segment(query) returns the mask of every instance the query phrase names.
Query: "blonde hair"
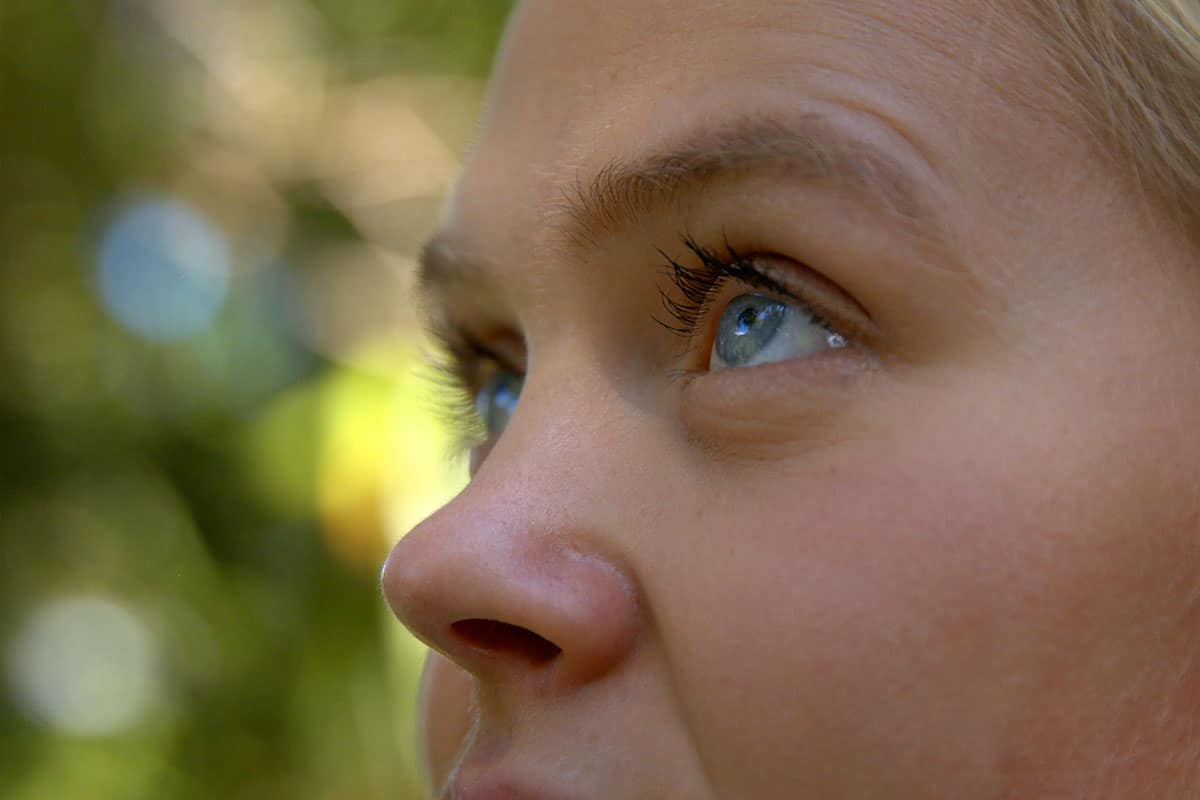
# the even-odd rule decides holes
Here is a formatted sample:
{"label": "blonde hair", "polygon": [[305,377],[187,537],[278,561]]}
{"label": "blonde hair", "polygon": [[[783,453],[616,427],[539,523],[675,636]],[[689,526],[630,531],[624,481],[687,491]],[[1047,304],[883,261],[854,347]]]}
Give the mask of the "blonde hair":
{"label": "blonde hair", "polygon": [[1144,191],[1183,213],[1188,230],[1200,233],[1200,0],[1033,0],[1037,19],[1052,43],[1054,60],[1061,65],[1070,95],[1083,102],[1077,106],[1111,154],[1132,169],[1132,175]]}

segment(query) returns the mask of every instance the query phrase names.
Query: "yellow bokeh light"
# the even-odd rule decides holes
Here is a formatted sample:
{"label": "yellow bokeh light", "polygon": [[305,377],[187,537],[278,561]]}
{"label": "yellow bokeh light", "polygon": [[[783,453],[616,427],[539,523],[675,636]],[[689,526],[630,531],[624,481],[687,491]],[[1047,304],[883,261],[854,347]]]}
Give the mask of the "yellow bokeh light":
{"label": "yellow bokeh light", "polygon": [[452,438],[436,414],[435,385],[422,376],[422,360],[412,344],[379,343],[361,349],[348,365],[322,378],[319,394],[319,460],[317,468],[317,506],[324,536],[332,550],[344,561],[359,568],[377,571],[388,548],[400,535],[453,496],[466,483],[465,467],[448,462]]}

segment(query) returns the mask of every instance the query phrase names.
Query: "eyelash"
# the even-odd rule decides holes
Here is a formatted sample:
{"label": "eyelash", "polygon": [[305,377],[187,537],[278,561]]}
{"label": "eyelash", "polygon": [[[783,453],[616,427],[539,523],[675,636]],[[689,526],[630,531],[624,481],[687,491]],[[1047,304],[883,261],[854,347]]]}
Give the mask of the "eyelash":
{"label": "eyelash", "polygon": [[[666,288],[659,289],[662,304],[670,319],[655,319],[658,324],[689,342],[697,338],[717,295],[724,286],[733,281],[786,297],[801,307],[819,324],[829,327],[823,316],[807,301],[763,271],[755,258],[738,252],[726,240],[723,255],[700,244],[691,235],[683,235],[682,244],[697,258],[698,266],[686,264],[659,249],[659,254],[665,259],[664,272],[681,297],[677,298]],[[426,360],[430,368],[426,374],[433,389],[436,415],[453,435],[450,456],[460,456],[485,440],[488,435],[475,408],[475,393],[481,382],[473,374],[482,363],[493,363],[504,369],[511,369],[501,358],[463,332],[435,328],[432,332],[436,355]]]}
{"label": "eyelash", "polygon": [[684,245],[698,260],[699,266],[686,265],[660,249],[659,254],[667,261],[663,271],[681,296],[678,300],[667,289],[660,289],[661,302],[671,320],[655,319],[661,326],[690,342],[697,337],[719,291],[732,280],[785,297],[802,308],[820,325],[830,327],[824,317],[803,298],[762,270],[753,257],[739,253],[726,240],[723,256],[703,246],[688,234],[682,240]]}
{"label": "eyelash", "polygon": [[433,353],[424,360],[427,367],[421,374],[430,386],[433,402],[433,412],[445,430],[449,431],[451,436],[447,456],[452,459],[461,457],[486,439],[487,433],[475,405],[476,380],[472,377],[476,365],[489,361],[501,364],[501,360],[477,342],[460,334],[453,334],[441,328],[434,328],[430,333],[433,340]]}

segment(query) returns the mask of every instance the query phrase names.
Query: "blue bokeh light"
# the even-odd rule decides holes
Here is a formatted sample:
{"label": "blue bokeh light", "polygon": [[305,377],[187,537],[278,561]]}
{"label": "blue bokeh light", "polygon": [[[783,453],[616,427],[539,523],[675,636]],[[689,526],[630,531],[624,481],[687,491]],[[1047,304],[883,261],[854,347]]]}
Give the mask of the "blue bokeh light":
{"label": "blue bokeh light", "polygon": [[169,198],[144,198],[124,206],[107,227],[100,244],[97,262],[97,276],[100,295],[109,313],[124,326],[149,340],[164,341],[183,339],[206,330],[220,312],[229,291],[231,271],[229,247],[221,231],[190,206]]}

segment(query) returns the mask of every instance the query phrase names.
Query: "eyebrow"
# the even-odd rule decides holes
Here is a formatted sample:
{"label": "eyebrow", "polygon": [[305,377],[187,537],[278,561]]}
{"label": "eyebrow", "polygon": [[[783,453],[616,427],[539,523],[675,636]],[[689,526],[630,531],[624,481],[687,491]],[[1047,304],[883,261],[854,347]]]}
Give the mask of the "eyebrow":
{"label": "eyebrow", "polygon": [[[939,236],[942,227],[932,212],[922,183],[904,162],[883,148],[842,131],[822,115],[813,113],[788,117],[768,116],[746,117],[688,132],[680,139],[638,157],[611,160],[587,178],[578,175],[562,184],[558,199],[548,208],[549,224],[577,249],[587,247],[605,236],[633,225],[657,208],[672,206],[717,179],[768,170],[773,177],[804,180],[833,179],[908,222],[930,225]],[[426,241],[419,259],[418,286],[422,293],[447,283],[472,282],[488,271],[483,263],[468,258],[454,236],[443,232]]]}
{"label": "eyebrow", "polygon": [[417,270],[415,290],[418,297],[429,297],[435,288],[455,284],[466,284],[477,283],[488,270],[477,259],[467,256],[457,243],[459,239],[444,230],[433,235],[421,245],[417,261]]}
{"label": "eyebrow", "polygon": [[585,244],[634,223],[655,208],[668,206],[717,178],[770,168],[773,176],[800,180],[835,179],[905,219],[914,222],[933,221],[917,179],[901,160],[877,146],[843,132],[818,113],[784,118],[769,116],[736,119],[724,125],[702,128],[685,136],[681,141],[636,159],[611,161],[586,181],[577,179],[564,194],[555,214],[557,226],[574,243]]}

